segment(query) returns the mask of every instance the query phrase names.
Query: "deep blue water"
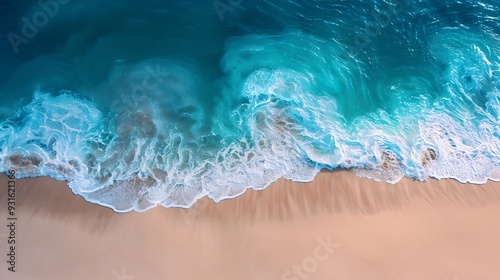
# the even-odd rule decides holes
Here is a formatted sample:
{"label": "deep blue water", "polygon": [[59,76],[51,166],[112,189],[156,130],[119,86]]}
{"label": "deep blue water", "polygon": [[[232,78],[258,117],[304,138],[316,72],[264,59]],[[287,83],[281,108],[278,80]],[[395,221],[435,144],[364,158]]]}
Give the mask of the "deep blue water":
{"label": "deep blue water", "polygon": [[297,181],[310,181],[320,169],[349,168],[361,176],[395,183],[404,176],[421,180],[429,178],[453,178],[462,182],[483,183],[488,179],[500,180],[500,1],[402,0],[341,1],[331,0],[248,0],[144,1],[120,0],[97,1],[57,0],[26,1],[3,1],[0,7],[0,172],[15,169],[21,177],[49,176],[68,181],[73,192],[92,202],[111,207],[116,211],[145,210],[157,205],[187,207],[205,195],[217,201],[237,196],[249,188],[261,189],[281,177]]}

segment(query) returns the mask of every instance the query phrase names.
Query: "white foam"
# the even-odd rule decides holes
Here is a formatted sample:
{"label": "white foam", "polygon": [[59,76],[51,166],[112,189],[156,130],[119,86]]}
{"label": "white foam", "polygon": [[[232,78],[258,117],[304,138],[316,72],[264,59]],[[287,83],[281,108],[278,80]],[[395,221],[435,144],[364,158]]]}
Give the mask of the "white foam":
{"label": "white foam", "polygon": [[[403,72],[399,76],[379,83],[380,94],[394,94],[389,99],[397,105],[394,110],[382,109],[364,114],[348,121],[340,114],[339,95],[344,90],[364,89],[364,85],[354,86],[348,69],[338,55],[339,49],[328,45],[318,48],[324,52],[332,51],[333,62],[326,68],[339,66],[331,77],[330,93],[322,90],[325,80],[310,69],[293,70],[286,67],[269,67],[257,64],[245,65],[238,39],[247,43],[253,37],[236,39],[228,46],[234,48],[225,58],[223,68],[228,72],[228,98],[217,107],[211,130],[203,130],[205,112],[194,106],[197,80],[193,69],[170,60],[148,61],[116,70],[109,84],[122,96],[112,107],[110,116],[105,117],[91,101],[80,98],[69,92],[56,95],[36,92],[33,101],[16,116],[2,125],[0,133],[0,171],[15,167],[21,177],[47,175],[60,180],[68,180],[70,188],[90,201],[110,207],[119,212],[146,210],[157,205],[169,207],[188,207],[205,195],[217,201],[241,195],[247,188],[262,189],[281,177],[302,182],[311,181],[321,168],[353,168],[358,176],[394,183],[405,176],[422,180],[429,178],[454,178],[462,182],[483,183],[488,179],[499,180],[500,150],[498,73],[499,63],[475,41],[474,56],[488,61],[475,70],[474,83],[457,90],[457,86],[464,82],[456,73],[464,65],[458,60],[450,58],[451,70],[442,77],[451,84],[440,98],[431,98],[434,88],[423,74]],[[493,86],[487,88],[483,107],[459,97],[463,89],[478,90],[487,79]],[[151,75],[146,68],[158,66],[166,83],[143,87],[144,75]],[[314,37],[288,33],[287,38],[293,41],[312,40],[312,47],[322,42]],[[279,40],[257,36],[257,42],[280,50]],[[430,48],[439,59],[449,59],[449,54]],[[318,59],[318,54],[301,52],[308,59]],[[241,103],[237,109],[227,105],[236,100]],[[434,48],[448,36],[444,39],[435,38]],[[429,160],[430,150],[437,156]],[[324,68],[318,73],[329,73]],[[137,87],[142,85],[140,95]]]}

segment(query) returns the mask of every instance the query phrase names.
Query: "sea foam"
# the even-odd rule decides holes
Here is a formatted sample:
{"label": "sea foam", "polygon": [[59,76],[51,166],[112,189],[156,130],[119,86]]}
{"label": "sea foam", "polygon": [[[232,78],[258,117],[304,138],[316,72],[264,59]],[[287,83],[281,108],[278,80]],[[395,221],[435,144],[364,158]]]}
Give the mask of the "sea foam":
{"label": "sea foam", "polygon": [[[75,90],[52,90],[46,87],[37,89],[29,102],[0,125],[0,172],[15,169],[20,177],[48,176],[67,181],[72,191],[89,201],[109,207],[119,212],[144,211],[158,205],[169,207],[189,207],[205,195],[217,202],[240,195],[248,189],[262,189],[280,178],[303,182],[311,181],[320,170],[340,168],[352,170],[359,176],[394,183],[405,177],[423,180],[430,178],[453,178],[460,181],[480,184],[489,179],[500,180],[499,96],[500,92],[500,40],[495,34],[468,27],[433,27],[433,33],[422,42],[420,60],[397,64],[390,63],[390,58],[375,51],[378,38],[361,54],[353,54],[343,41],[327,32],[319,34],[289,27],[273,32],[257,32],[251,35],[239,34],[226,39],[216,81],[211,81],[195,59],[178,56],[157,57],[138,61],[116,60],[108,76],[89,94]],[[336,30],[340,28],[330,21],[323,24]],[[81,81],[77,70],[70,80]],[[11,114],[10,110],[2,110],[2,114]]]}

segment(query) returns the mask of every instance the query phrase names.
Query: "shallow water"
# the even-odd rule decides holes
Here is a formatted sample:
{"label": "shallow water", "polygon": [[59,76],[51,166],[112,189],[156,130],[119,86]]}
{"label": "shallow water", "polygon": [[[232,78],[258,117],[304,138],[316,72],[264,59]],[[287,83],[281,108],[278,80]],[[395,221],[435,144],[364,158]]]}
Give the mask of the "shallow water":
{"label": "shallow water", "polygon": [[117,211],[143,211],[156,205],[187,207],[205,195],[217,201],[237,196],[248,188],[261,189],[281,177],[297,181],[310,181],[320,169],[349,168],[361,176],[395,183],[404,176],[421,180],[428,178],[453,178],[462,182],[483,183],[489,179],[500,180],[499,98],[500,94],[500,3],[494,0],[482,1],[327,1],[141,1],[92,1],[5,1],[0,11],[1,50],[0,93],[4,99],[0,107],[0,172],[15,168],[21,177],[48,176],[69,181],[69,188],[89,201],[110,207]]}

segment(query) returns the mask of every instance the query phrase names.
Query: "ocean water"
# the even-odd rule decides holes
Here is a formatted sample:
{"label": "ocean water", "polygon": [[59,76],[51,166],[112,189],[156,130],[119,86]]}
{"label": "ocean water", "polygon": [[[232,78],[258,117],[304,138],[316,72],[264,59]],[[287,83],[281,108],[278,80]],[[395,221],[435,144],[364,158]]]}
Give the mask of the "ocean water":
{"label": "ocean water", "polygon": [[422,180],[448,178],[480,184],[488,180],[500,180],[500,4],[497,0],[351,0],[177,0],[119,0],[97,1],[58,0],[24,1],[2,1],[0,6],[0,172],[15,169],[20,177],[50,176],[67,182],[72,191],[88,200],[121,212],[146,210],[157,205],[168,207],[188,207],[205,195],[216,201],[238,196],[248,189],[262,189],[281,177],[300,182],[311,181],[321,169],[349,168],[359,176],[395,183],[404,177]]}

